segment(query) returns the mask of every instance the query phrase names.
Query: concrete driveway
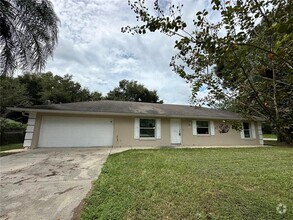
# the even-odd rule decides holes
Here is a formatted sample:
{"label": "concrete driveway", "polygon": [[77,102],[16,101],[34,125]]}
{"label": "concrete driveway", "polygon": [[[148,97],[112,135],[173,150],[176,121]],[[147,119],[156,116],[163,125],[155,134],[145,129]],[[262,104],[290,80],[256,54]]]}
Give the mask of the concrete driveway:
{"label": "concrete driveway", "polygon": [[111,148],[96,149],[92,148],[80,149],[73,148],[61,149],[52,148],[48,149],[39,149],[33,150],[0,158],[0,219],[24,219],[28,220],[33,219],[71,219],[75,209],[90,190],[92,185],[92,181],[98,177],[102,166],[111,152]]}

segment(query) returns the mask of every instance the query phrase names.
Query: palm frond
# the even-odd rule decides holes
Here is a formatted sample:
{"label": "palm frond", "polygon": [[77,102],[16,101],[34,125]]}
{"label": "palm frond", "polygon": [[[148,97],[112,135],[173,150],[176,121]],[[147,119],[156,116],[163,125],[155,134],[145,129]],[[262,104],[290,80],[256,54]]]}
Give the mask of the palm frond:
{"label": "palm frond", "polygon": [[53,51],[56,46],[58,39],[58,30],[59,20],[53,9],[52,3],[48,0],[2,0],[0,3],[0,52],[1,59],[0,64],[0,74],[5,76],[12,75],[15,69],[19,68],[26,71],[40,71],[45,67],[47,58],[53,55]]}

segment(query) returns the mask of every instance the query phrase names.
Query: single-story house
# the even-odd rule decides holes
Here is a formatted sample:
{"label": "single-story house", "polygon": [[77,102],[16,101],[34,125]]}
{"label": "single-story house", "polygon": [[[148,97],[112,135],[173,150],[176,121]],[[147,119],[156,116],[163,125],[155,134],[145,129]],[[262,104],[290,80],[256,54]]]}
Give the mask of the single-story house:
{"label": "single-story house", "polygon": [[[204,146],[263,145],[261,122],[256,120],[252,121],[245,120],[240,114],[221,110],[183,105],[146,103],[140,102],[112,101],[104,100],[102,101],[96,101],[72,103],[44,105],[20,108],[8,108],[13,111],[17,111],[29,114],[28,124],[24,142],[24,147],[34,148],[53,147],[118,147],[177,146]],[[228,120],[236,120],[242,122],[243,128],[241,132],[232,129],[230,125],[225,122]]]}

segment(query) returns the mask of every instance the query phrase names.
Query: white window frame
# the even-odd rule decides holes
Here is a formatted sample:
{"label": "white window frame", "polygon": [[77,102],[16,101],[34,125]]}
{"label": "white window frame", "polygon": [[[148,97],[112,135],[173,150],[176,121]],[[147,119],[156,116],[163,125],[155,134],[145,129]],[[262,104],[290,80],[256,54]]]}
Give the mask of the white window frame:
{"label": "white window frame", "polygon": [[[141,127],[141,123],[139,126],[139,138],[142,139],[155,139],[156,137],[156,119],[152,118],[140,118],[139,121],[140,124],[141,122],[141,120],[153,120],[155,124],[154,123],[154,127]],[[149,130],[153,130],[154,136],[147,137],[143,136],[141,136],[141,129]]]}
{"label": "white window frame", "polygon": [[[134,121],[134,139],[146,140],[150,140],[161,139],[161,119],[151,118],[135,118]],[[154,137],[141,137],[140,134],[140,128],[141,130],[140,124],[140,120],[143,119],[155,120],[154,135]]]}
{"label": "white window frame", "polygon": [[[249,139],[252,137],[251,132],[251,127],[250,123],[246,122],[245,122],[242,123],[243,127],[243,130],[244,138]],[[248,131],[249,133],[249,137],[246,137],[245,135],[245,131]],[[244,123],[246,123],[248,125],[248,129],[245,129],[244,127]]]}
{"label": "white window frame", "polygon": [[[215,135],[214,122],[215,121],[209,120],[193,120],[192,123],[193,135],[204,136],[208,136]],[[197,122],[198,122],[201,121],[208,122],[208,134],[198,134],[197,129]]]}
{"label": "white window frame", "polygon": [[[242,123],[241,138],[242,139],[256,139],[256,135],[255,124],[254,122],[249,122],[245,121],[243,122]],[[249,137],[245,137],[245,132],[243,131],[247,130],[246,131],[248,130],[249,132]],[[247,129],[244,129],[244,123],[247,123],[249,128]]]}

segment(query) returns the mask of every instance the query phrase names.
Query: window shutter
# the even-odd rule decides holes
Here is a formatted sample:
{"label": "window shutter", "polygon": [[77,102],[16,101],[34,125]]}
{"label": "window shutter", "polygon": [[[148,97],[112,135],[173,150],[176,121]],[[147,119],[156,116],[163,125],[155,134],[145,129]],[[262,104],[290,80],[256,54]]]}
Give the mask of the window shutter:
{"label": "window shutter", "polygon": [[157,139],[161,139],[161,119],[156,119],[156,137]]}
{"label": "window shutter", "polygon": [[256,139],[256,135],[255,124],[254,122],[251,122],[251,128],[252,138],[255,139]]}
{"label": "window shutter", "polygon": [[211,135],[215,135],[215,132],[214,121],[210,121],[210,129]]}
{"label": "window shutter", "polygon": [[244,131],[243,122],[242,124],[242,129],[240,133],[241,137],[241,139],[242,139],[246,138],[244,136]]}
{"label": "window shutter", "polygon": [[140,126],[139,121],[140,123],[139,118],[135,118],[134,123],[134,139],[139,139],[139,132]]}
{"label": "window shutter", "polygon": [[193,119],[192,124],[193,135],[197,135],[197,129],[196,120],[194,120]]}

